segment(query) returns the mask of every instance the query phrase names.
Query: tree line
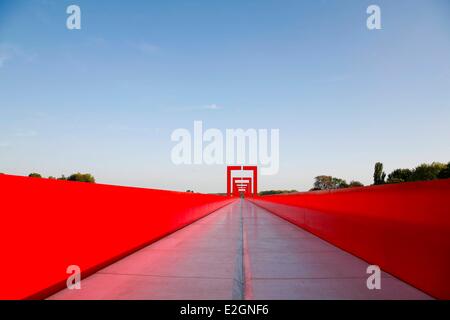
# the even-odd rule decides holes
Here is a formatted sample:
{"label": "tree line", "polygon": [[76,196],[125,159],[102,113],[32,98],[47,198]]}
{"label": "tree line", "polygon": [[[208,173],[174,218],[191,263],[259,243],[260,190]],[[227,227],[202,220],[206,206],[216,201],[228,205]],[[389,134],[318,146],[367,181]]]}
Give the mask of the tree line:
{"label": "tree line", "polygon": [[[52,177],[54,176],[49,176],[48,179],[53,180],[58,180],[71,181],[78,182],[95,183],[95,179],[94,176],[88,173],[84,174],[78,172],[71,175],[67,177],[64,175],[58,178]],[[41,174],[37,173],[31,173],[30,172],[29,177],[34,178],[43,178]]]}
{"label": "tree line", "polygon": [[[420,181],[426,181],[440,179],[446,179],[450,178],[450,162],[446,164],[438,162],[434,162],[430,164],[425,163],[411,169],[407,168],[401,168],[393,170],[388,176],[383,169],[383,163],[377,162],[374,168],[373,181],[373,185],[391,184],[398,183]],[[343,179],[325,175],[315,177],[314,187],[309,191],[324,190],[328,190],[358,187],[362,187],[365,185],[358,181],[352,181],[348,183]]]}
{"label": "tree line", "polygon": [[[426,181],[440,179],[450,179],[450,162],[446,164],[438,162],[433,162],[429,164],[424,163],[412,169],[406,168],[401,168],[393,170],[390,174],[386,174],[383,169],[383,163],[377,162],[374,168],[373,181],[373,185],[391,184],[398,183],[420,181]],[[348,182],[344,179],[326,175],[321,175],[316,177],[313,188],[309,191],[341,189],[365,186],[361,182],[354,180]],[[80,182],[95,183],[95,177],[88,173],[83,174],[78,172],[67,177],[63,175],[59,179],[49,175],[48,179]],[[299,192],[296,190],[266,190],[258,193],[262,196],[269,195]],[[43,178],[41,174],[37,173],[31,173],[28,177],[37,178]],[[193,192],[191,189],[186,192]]]}
{"label": "tree line", "polygon": [[450,162],[446,164],[438,162],[434,162],[430,164],[425,163],[418,166],[412,169],[406,168],[401,168],[393,170],[386,178],[386,174],[383,170],[383,165],[381,162],[377,162],[375,166],[374,175],[374,185],[387,184],[407,182],[422,181],[426,181],[440,179],[446,179],[450,178]]}

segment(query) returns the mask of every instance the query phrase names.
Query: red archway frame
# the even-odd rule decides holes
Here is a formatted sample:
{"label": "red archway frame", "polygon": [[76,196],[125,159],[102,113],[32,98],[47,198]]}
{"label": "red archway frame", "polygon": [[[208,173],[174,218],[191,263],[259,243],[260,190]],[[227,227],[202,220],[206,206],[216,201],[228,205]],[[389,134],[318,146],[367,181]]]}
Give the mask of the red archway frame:
{"label": "red archway frame", "polygon": [[232,183],[231,177],[232,171],[252,171],[253,173],[253,188],[252,193],[254,196],[257,195],[257,166],[228,166],[227,169],[227,195],[229,196],[233,195],[231,193],[231,181]]}

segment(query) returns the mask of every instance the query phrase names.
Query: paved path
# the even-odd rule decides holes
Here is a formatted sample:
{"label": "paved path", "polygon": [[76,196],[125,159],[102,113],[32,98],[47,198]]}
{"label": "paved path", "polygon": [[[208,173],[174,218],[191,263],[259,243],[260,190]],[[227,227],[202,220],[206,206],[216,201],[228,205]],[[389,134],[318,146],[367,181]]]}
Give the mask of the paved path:
{"label": "paved path", "polygon": [[64,290],[50,297],[50,299],[430,299],[424,293],[385,273],[382,274],[381,290],[368,290],[366,286],[368,264],[288,222],[247,201],[238,200],[208,216],[111,265],[83,280],[81,290]]}

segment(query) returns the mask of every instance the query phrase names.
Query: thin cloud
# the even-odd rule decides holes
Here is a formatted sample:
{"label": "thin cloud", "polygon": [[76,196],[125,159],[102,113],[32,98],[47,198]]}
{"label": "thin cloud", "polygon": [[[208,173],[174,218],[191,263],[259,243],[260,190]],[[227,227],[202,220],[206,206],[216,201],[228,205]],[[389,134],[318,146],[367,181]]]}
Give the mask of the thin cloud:
{"label": "thin cloud", "polygon": [[108,43],[108,42],[105,38],[97,36],[93,36],[87,39],[87,44],[90,46],[101,47],[105,47]]}
{"label": "thin cloud", "polygon": [[0,44],[0,68],[4,66],[7,61],[12,59],[15,56],[16,52],[15,48],[11,46],[4,44]]}
{"label": "thin cloud", "polygon": [[203,107],[203,109],[210,110],[218,110],[222,109],[222,107],[216,104],[209,104],[211,105],[207,105]]}
{"label": "thin cloud", "polygon": [[27,53],[22,49],[19,46],[11,44],[5,43],[0,43],[0,68],[4,67],[7,62],[14,59],[15,58],[21,58],[21,59],[26,61],[27,62],[31,62],[35,59],[35,55],[32,55]]}
{"label": "thin cloud", "polygon": [[24,130],[22,131],[18,131],[13,135],[16,137],[34,137],[38,135],[38,133],[36,131],[32,130]]}
{"label": "thin cloud", "polygon": [[343,82],[347,81],[351,79],[351,76],[347,74],[336,74],[334,75],[330,75],[327,77],[323,79],[319,80],[319,82],[324,83],[334,83]]}
{"label": "thin cloud", "polygon": [[115,124],[111,124],[107,126],[110,130],[127,132],[132,133],[139,133],[143,134],[154,133],[158,133],[160,130],[160,128],[140,127],[131,126],[127,125]]}
{"label": "thin cloud", "polygon": [[143,53],[148,54],[152,54],[157,52],[160,50],[159,46],[146,42],[142,42],[137,45],[137,46],[139,50]]}
{"label": "thin cloud", "polygon": [[166,108],[166,110],[171,111],[200,111],[204,110],[211,111],[215,111],[223,109],[223,107],[217,104],[209,104],[207,105],[192,106],[186,107],[180,107],[170,108]]}

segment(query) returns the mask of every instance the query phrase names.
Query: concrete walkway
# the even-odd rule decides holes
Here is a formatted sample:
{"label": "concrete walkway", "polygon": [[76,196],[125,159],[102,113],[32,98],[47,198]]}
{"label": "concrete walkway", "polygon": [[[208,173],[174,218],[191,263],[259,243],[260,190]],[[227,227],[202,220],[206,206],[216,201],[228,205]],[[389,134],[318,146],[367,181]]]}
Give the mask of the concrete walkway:
{"label": "concrete walkway", "polygon": [[430,299],[424,293],[385,273],[382,274],[381,290],[368,290],[366,286],[368,264],[288,222],[247,201],[239,200],[131,255],[82,280],[82,290],[63,290],[48,299]]}

